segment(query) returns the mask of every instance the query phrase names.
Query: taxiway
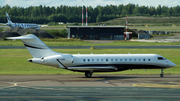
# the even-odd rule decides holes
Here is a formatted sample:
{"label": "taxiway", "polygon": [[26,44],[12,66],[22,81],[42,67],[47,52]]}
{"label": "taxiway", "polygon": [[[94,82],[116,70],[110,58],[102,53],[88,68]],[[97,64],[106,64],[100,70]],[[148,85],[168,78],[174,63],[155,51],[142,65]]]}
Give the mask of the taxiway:
{"label": "taxiway", "polygon": [[1,75],[0,80],[0,100],[25,100],[29,101],[34,100],[42,100],[46,101],[55,100],[63,100],[67,101],[72,100],[78,100],[85,101],[90,100],[99,101],[122,100],[131,101],[129,100],[138,101],[142,100],[165,101],[172,100],[176,101],[180,99],[180,75],[166,75],[162,78],[157,75],[98,75],[94,74],[92,78],[85,78],[84,75]]}

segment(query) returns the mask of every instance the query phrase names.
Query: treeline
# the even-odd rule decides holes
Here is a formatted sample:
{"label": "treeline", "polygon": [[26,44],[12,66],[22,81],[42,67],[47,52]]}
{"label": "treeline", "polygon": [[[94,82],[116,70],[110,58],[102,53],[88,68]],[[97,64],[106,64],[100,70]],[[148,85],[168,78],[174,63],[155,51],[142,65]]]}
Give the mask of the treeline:
{"label": "treeline", "polygon": [[58,38],[58,37],[67,38],[68,33],[67,30],[64,29],[60,30],[50,29],[46,29],[45,31]]}
{"label": "treeline", "polygon": [[[70,23],[75,22],[80,23],[82,20],[82,7],[80,6],[68,6],[62,5],[57,7],[41,6],[43,5],[37,6],[30,6],[26,8],[14,6],[15,7],[11,7],[8,5],[4,5],[6,6],[0,7],[0,19],[1,23],[3,23],[7,22],[5,13],[8,12],[13,22],[35,23],[41,24],[53,22],[57,23],[58,22],[65,22],[63,23],[70,22]],[[168,17],[172,16],[176,17],[180,16],[180,7],[179,5],[174,7],[163,6],[159,5],[158,7],[148,6],[141,6],[133,4],[129,4],[125,5],[121,4],[122,5],[112,5],[102,6],[98,6],[94,8],[90,6],[88,8],[88,22],[90,23],[108,21],[106,20],[111,20],[111,19],[123,17],[127,15],[130,16],[147,16],[152,17],[150,16],[163,17]],[[84,23],[86,18],[85,13],[85,5],[84,8]]]}

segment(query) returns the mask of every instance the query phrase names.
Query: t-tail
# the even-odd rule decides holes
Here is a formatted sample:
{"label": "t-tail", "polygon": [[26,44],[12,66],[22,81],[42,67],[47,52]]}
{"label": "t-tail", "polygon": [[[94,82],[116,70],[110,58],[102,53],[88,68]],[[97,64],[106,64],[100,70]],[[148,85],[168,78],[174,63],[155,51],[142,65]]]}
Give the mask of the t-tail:
{"label": "t-tail", "polygon": [[16,37],[7,37],[7,39],[21,39],[24,44],[34,59],[35,58],[41,58],[50,56],[55,55],[59,55],[63,53],[59,53],[55,52],[52,50],[37,37],[36,36],[32,34],[28,34],[28,35]]}
{"label": "t-tail", "polygon": [[9,13],[6,13],[8,24],[11,24],[12,22],[8,14]]}

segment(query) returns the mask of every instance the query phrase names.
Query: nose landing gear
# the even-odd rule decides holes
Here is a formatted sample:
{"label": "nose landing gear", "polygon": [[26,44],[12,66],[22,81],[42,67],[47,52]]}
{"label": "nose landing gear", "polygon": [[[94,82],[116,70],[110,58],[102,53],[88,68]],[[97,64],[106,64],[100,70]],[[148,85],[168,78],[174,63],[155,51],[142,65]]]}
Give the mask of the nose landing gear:
{"label": "nose landing gear", "polygon": [[163,70],[165,69],[161,69],[161,72],[160,77],[164,77]]}

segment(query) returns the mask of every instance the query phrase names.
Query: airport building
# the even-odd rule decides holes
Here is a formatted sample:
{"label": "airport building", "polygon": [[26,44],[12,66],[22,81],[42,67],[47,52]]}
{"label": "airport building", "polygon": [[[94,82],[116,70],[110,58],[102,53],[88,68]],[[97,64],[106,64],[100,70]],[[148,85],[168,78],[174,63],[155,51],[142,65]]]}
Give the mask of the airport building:
{"label": "airport building", "polygon": [[68,30],[68,38],[76,38],[84,40],[124,40],[124,28],[126,27],[122,26],[67,26]]}

